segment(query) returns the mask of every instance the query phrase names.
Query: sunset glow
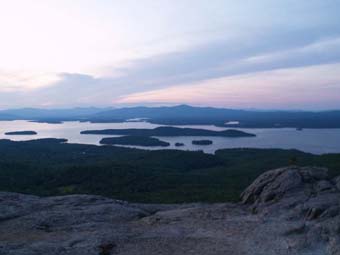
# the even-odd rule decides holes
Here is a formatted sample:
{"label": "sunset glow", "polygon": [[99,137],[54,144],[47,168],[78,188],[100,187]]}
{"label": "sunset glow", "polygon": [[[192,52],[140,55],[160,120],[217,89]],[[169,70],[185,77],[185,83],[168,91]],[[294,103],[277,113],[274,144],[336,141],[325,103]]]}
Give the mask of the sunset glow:
{"label": "sunset glow", "polygon": [[[58,0],[0,0],[0,31],[1,35],[0,52],[0,108],[29,107],[117,106],[135,104],[191,104],[243,108],[268,108],[321,109],[340,108],[340,79],[340,17],[338,13],[340,1],[274,1],[265,0],[248,3],[216,0],[210,1],[132,1],[78,0],[74,1]],[[77,97],[67,95],[68,91],[73,91]]]}

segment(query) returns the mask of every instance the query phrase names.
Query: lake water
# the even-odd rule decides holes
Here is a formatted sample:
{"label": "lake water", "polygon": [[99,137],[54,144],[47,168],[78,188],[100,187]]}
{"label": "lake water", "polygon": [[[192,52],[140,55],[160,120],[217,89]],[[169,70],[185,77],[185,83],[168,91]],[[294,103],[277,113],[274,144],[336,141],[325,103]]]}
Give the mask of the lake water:
{"label": "lake water", "polygon": [[[305,129],[299,132],[295,129],[287,128],[275,129],[272,128],[268,129],[239,129],[244,131],[256,134],[256,137],[233,138],[219,137],[160,137],[159,139],[171,143],[171,147],[166,147],[166,149],[197,150],[203,150],[208,153],[214,153],[217,149],[228,148],[270,148],[295,149],[316,154],[331,153],[340,153],[340,129]],[[111,135],[81,135],[79,131],[97,129],[154,128],[162,125],[153,124],[146,122],[102,123],[76,122],[66,122],[59,124],[36,123],[27,121],[0,121],[0,139],[9,139],[19,141],[43,138],[67,138],[69,143],[75,143],[99,145],[99,141],[104,137],[114,137]],[[38,132],[38,135],[32,136],[7,136],[3,133],[10,131],[22,131],[25,130],[30,130]],[[191,141],[199,139],[208,139],[213,141],[213,144],[208,146],[192,145]],[[225,130],[223,128],[207,125],[175,126],[178,127],[187,127],[214,130]],[[130,147],[150,149],[164,149],[164,147],[146,147],[130,146]],[[175,142],[180,142],[186,145],[182,147],[174,147]]]}

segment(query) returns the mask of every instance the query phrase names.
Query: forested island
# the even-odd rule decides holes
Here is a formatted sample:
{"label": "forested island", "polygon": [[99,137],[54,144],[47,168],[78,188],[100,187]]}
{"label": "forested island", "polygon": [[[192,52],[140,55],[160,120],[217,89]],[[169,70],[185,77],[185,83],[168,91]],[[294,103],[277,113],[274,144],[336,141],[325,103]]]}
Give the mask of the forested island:
{"label": "forested island", "polygon": [[176,142],[175,145],[176,147],[180,147],[184,146],[184,143]]}
{"label": "forested island", "polygon": [[170,146],[170,143],[162,141],[156,138],[144,136],[123,136],[121,137],[110,137],[101,139],[100,144],[109,145],[121,145],[142,146],[151,147],[158,146],[165,147]]}
{"label": "forested island", "polygon": [[192,144],[197,145],[209,145],[213,144],[213,141],[209,140],[194,140],[193,139]]}
{"label": "forested island", "polygon": [[227,137],[254,137],[257,135],[238,130],[230,129],[225,130],[221,131],[215,131],[203,129],[186,128],[182,128],[172,127],[167,126],[165,127],[159,127],[152,129],[113,129],[97,130],[93,130],[81,131],[81,134],[112,135],[119,135],[142,136],[158,136],[162,137],[187,136],[204,136]]}
{"label": "forested island", "polygon": [[37,135],[37,132],[33,131],[13,131],[9,132],[6,132],[5,135]]}

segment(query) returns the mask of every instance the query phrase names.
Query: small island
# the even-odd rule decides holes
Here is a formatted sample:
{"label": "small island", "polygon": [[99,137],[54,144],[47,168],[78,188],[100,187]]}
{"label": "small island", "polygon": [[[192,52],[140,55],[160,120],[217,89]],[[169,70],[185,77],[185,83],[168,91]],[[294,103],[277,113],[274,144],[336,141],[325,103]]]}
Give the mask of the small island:
{"label": "small island", "polygon": [[13,131],[9,132],[6,132],[5,135],[37,135],[37,132],[33,131]]}
{"label": "small island", "polygon": [[209,145],[213,144],[213,141],[209,140],[194,140],[193,139],[192,144],[197,145]]}
{"label": "small island", "polygon": [[162,141],[156,138],[143,136],[124,136],[120,137],[113,137],[103,138],[100,142],[100,144],[109,145],[124,145],[139,146],[152,147],[157,146],[166,147],[170,146],[170,143]]}
{"label": "small island", "polygon": [[176,148],[177,147],[181,147],[184,146],[184,143],[177,142],[178,143],[175,143]]}
{"label": "small island", "polygon": [[243,131],[233,129],[229,129],[221,131],[216,131],[203,129],[187,128],[181,128],[166,126],[168,127],[159,127],[152,129],[114,129],[96,130],[92,130],[82,131],[81,134],[112,135],[118,135],[141,136],[148,136],[165,137],[188,136],[203,136],[226,137],[255,137],[255,134],[247,133]]}

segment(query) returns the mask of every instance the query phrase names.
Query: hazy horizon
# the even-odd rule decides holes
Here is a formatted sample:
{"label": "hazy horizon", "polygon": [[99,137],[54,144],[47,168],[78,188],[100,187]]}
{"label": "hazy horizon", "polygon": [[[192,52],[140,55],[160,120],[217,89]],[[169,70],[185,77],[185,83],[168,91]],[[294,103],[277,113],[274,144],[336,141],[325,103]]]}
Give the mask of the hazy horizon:
{"label": "hazy horizon", "polygon": [[73,1],[61,0],[0,0],[0,30],[1,34],[0,53],[0,109],[23,108],[30,107],[41,108],[106,107],[156,106],[184,104],[222,108],[265,110],[310,110],[315,111],[340,109],[340,7],[340,0],[329,1],[325,0],[278,1],[262,0],[243,2],[223,0],[154,1],[150,0],[134,1],[77,0]]}
{"label": "hazy horizon", "polygon": [[102,106],[77,106],[69,107],[63,106],[51,107],[42,106],[44,107],[29,107],[31,106],[24,107],[20,107],[0,108],[0,111],[15,110],[31,109],[46,110],[57,110],[80,109],[92,109],[90,108],[102,110],[111,109],[134,108],[147,107],[147,108],[170,107],[175,107],[186,106],[196,108],[213,108],[217,109],[236,110],[253,111],[264,112],[268,111],[269,112],[274,111],[272,112],[278,111],[297,112],[301,111],[302,112],[321,112],[336,111],[340,111],[340,108],[335,108],[323,109],[319,110],[317,109],[313,110],[293,108],[292,109],[286,108],[241,108],[210,106],[204,105],[182,104],[143,104],[145,105],[139,104],[133,105],[122,105],[116,106],[112,105]]}

